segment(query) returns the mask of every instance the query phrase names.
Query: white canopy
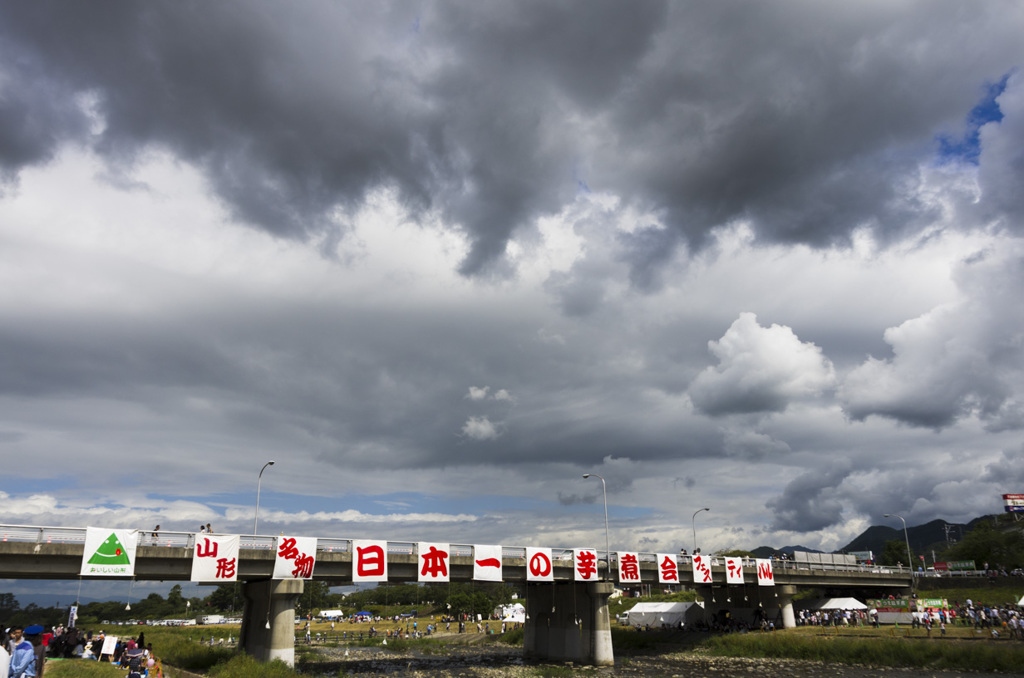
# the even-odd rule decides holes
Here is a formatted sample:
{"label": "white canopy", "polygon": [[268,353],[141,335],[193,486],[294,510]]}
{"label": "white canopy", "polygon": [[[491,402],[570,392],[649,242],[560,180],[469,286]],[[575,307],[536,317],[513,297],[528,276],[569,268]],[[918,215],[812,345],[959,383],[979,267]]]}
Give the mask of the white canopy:
{"label": "white canopy", "polygon": [[683,623],[694,619],[687,619],[690,615],[693,607],[693,614],[703,617],[703,608],[697,603],[692,602],[674,603],[652,603],[638,603],[627,612],[628,623],[632,626],[648,626],[656,628],[666,625],[676,627]]}
{"label": "white canopy", "polygon": [[840,598],[829,598],[819,600],[808,606],[810,609],[825,610],[859,610],[868,609],[865,604],[852,597],[844,597]]}
{"label": "white canopy", "polygon": [[524,605],[518,602],[508,605],[500,606],[494,610],[495,614],[500,616],[503,622],[512,622],[525,623],[526,613]]}

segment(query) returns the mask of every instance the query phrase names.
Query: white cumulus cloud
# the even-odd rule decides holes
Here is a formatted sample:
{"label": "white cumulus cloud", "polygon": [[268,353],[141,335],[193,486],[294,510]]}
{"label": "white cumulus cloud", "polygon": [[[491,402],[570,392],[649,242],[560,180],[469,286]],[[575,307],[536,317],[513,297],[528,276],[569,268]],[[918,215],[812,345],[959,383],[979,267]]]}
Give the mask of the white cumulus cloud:
{"label": "white cumulus cloud", "polygon": [[466,437],[476,440],[490,440],[498,438],[500,434],[495,424],[489,420],[485,415],[481,417],[470,417],[464,425],[462,429],[462,434]]}
{"label": "white cumulus cloud", "polygon": [[718,366],[710,366],[700,373],[690,386],[689,394],[694,405],[698,410],[713,416],[732,414],[784,411],[792,400],[815,396],[832,387],[836,374],[831,363],[814,344],[801,342],[791,328],[774,324],[769,327],[762,327],[753,313],[743,312],[720,339],[709,343],[709,349],[719,360]]}

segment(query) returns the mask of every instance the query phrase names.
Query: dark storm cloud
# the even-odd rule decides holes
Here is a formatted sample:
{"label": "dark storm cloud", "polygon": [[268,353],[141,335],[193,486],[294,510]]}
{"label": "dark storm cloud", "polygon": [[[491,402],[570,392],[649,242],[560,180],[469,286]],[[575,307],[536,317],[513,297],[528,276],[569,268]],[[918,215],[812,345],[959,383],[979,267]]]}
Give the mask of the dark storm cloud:
{"label": "dark storm cloud", "polygon": [[[376,187],[391,187],[415,215],[437,210],[466,231],[471,247],[459,270],[468,275],[507,272],[506,245],[517,232],[573,200],[580,181],[656,213],[668,231],[640,231],[623,243],[635,285],[656,289],[658,271],[679,241],[700,248],[711,228],[734,219],[749,219],[761,239],[822,245],[846,241],[852,229],[868,224],[883,237],[916,228],[934,215],[905,189],[941,131],[962,123],[986,80],[997,80],[1016,65],[1022,49],[1013,23],[999,20],[1014,3],[984,3],[966,14],[958,3],[934,2],[868,5],[855,11],[823,3],[737,3],[497,2],[401,4],[101,3],[5,3],[0,11],[5,77],[0,107],[0,163],[9,178],[23,167],[46,162],[65,139],[88,143],[112,161],[124,161],[148,147],[164,148],[203,169],[212,188],[238,219],[282,237],[337,239],[338,212],[353,209]],[[93,96],[100,125],[83,111],[82,96]],[[958,37],[985,35],[983,43]],[[1005,164],[1018,180],[1022,169]]]}
{"label": "dark storm cloud", "polygon": [[821,529],[837,524],[842,520],[843,508],[842,496],[838,492],[838,487],[852,471],[848,464],[837,464],[833,468],[806,472],[789,483],[780,496],[765,504],[774,514],[773,529],[796,531],[812,531]]}

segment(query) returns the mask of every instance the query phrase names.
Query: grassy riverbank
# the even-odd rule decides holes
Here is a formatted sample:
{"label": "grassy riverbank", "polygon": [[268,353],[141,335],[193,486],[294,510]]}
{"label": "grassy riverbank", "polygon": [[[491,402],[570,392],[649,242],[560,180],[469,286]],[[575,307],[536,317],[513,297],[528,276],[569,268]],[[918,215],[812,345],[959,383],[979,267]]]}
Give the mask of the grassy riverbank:
{"label": "grassy riverbank", "polygon": [[980,671],[985,672],[1020,672],[1024,666],[1024,642],[1006,639],[974,638],[963,635],[958,637],[930,638],[919,635],[884,635],[888,630],[881,630],[879,634],[860,633],[855,635],[809,633],[800,629],[770,633],[734,634],[712,637],[702,643],[702,649],[715,656],[798,659],[855,665]]}
{"label": "grassy riverbank", "polygon": [[[926,637],[923,630],[860,627],[849,629],[805,628],[783,631],[712,636],[674,632],[643,633],[625,629],[614,629],[614,641],[617,663],[626,666],[639,661],[656,661],[659,656],[700,656],[806,660],[853,666],[903,667],[933,670],[976,671],[1014,673],[1024,668],[1024,642],[975,634],[972,629],[957,629],[945,637]],[[168,633],[154,633],[154,646],[166,646],[165,663],[170,663],[170,655],[208,665],[191,669],[213,678],[293,678],[302,675],[279,662],[263,664],[226,648],[199,646],[197,634],[189,642],[187,631],[170,629]],[[425,639],[394,641],[383,647],[378,640],[375,645],[383,657],[420,657],[436,657],[475,646],[484,656],[495,643],[508,647],[499,637],[452,635]],[[46,675],[52,678],[104,678],[123,675],[123,671],[109,665],[82,660],[48,662]],[[549,676],[554,668],[563,676],[590,674],[589,670],[569,668],[560,664],[521,667],[528,675]],[[319,651],[314,647],[298,646],[297,659],[306,674],[318,672]],[[329,674],[347,675],[348,669],[338,667],[336,651]],[[509,634],[505,642],[521,643],[521,633]],[[177,672],[166,666],[164,676],[176,678]],[[365,647],[365,643],[346,644],[342,647]]]}

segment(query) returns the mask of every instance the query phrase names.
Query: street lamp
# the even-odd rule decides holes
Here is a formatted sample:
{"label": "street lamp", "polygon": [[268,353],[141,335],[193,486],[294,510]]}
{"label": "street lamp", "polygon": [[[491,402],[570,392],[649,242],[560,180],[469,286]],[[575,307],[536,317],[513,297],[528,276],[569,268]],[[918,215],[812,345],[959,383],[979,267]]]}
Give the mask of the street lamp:
{"label": "street lamp", "polygon": [[262,474],[267,467],[275,464],[276,463],[272,460],[263,465],[258,476],[257,492],[256,505],[254,519],[253,535],[257,535],[258,517],[260,494],[260,490]]}
{"label": "street lamp", "polygon": [[602,483],[603,496],[604,500],[605,525],[606,537],[606,567],[608,580],[611,580],[610,569],[610,546],[608,522],[607,496],[605,479],[601,475],[586,473],[588,474],[583,474],[583,478],[587,479],[591,477],[595,477],[600,479]]}
{"label": "street lamp", "polygon": [[701,508],[694,512],[692,518],[693,538],[694,542],[693,553],[696,553],[697,549],[697,543],[695,527],[695,518],[698,513],[705,511],[710,511],[710,508],[704,507],[706,508]]}
{"label": "street lamp", "polygon": [[905,519],[898,514],[884,514],[884,517],[896,517],[900,519],[903,525],[906,547],[907,548],[908,566],[913,576],[913,564],[909,542],[906,523]]}

